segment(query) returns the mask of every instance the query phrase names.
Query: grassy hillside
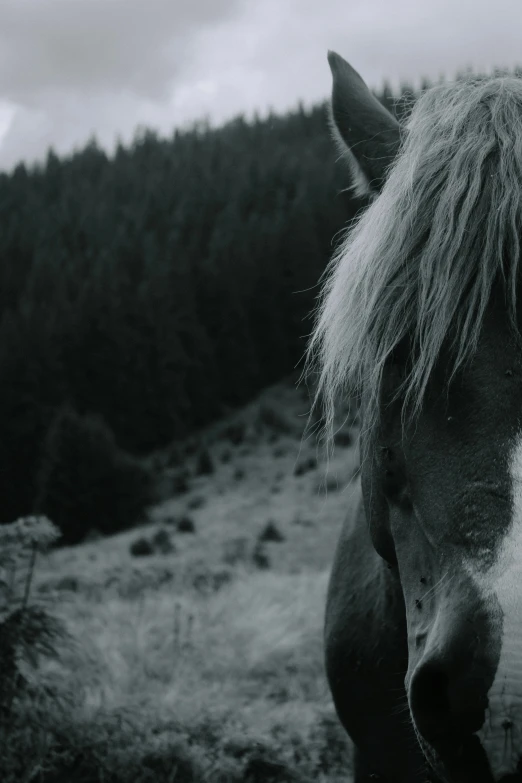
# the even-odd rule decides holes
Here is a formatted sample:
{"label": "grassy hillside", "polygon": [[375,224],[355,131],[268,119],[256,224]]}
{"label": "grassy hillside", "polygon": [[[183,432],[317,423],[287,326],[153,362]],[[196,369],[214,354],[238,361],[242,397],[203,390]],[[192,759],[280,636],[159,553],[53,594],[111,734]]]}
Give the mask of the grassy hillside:
{"label": "grassy hillside", "polygon": [[[162,477],[163,500],[150,510],[150,524],[113,537],[50,552],[39,560],[32,587],[33,602],[45,601],[63,619],[72,639],[61,647],[61,654],[27,676],[28,683],[16,701],[2,753],[2,780],[75,781],[234,783],[241,781],[345,781],[350,762],[349,745],[336,721],[322,667],[322,625],[327,576],[340,524],[352,506],[357,489],[356,469],[355,426],[344,425],[330,464],[321,459],[314,438],[303,435],[309,404],[307,396],[288,382],[268,389],[253,404],[201,433],[198,440],[158,452],[152,460]],[[183,473],[188,476],[184,492],[171,496]]]}

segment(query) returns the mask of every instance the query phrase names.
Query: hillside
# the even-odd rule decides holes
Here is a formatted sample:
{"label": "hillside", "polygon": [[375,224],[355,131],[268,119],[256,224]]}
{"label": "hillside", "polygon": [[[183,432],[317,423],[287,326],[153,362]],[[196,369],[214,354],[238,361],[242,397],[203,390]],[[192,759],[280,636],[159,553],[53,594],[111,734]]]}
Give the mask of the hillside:
{"label": "hillside", "polygon": [[[155,465],[167,464],[162,502],[150,509],[150,524],[112,537],[50,552],[40,559],[32,588],[35,602],[44,599],[62,617],[73,638],[59,662],[53,660],[40,671],[33,685],[43,705],[38,712],[39,745],[35,745],[34,704],[29,697],[19,705],[20,728],[14,726],[11,747],[31,761],[33,774],[40,764],[42,781],[165,781],[238,783],[242,781],[345,781],[349,762],[349,746],[335,718],[323,671],[321,630],[327,576],[341,522],[352,506],[357,485],[356,427],[351,416],[341,429],[335,453],[328,464],[320,455],[314,438],[303,433],[309,408],[308,394],[290,381],[267,389],[252,404],[199,433],[208,450],[207,459],[189,455],[180,466],[168,467],[174,452],[179,463],[180,445],[155,454]],[[169,498],[168,482],[184,468],[187,485],[185,492]],[[5,768],[2,781],[18,779]],[[129,554],[132,545],[142,556]]]}

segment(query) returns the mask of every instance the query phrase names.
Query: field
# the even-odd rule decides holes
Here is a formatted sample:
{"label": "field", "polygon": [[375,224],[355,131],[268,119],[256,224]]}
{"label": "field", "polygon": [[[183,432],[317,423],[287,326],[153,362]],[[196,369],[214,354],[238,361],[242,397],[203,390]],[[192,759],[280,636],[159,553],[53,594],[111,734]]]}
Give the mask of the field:
{"label": "field", "polygon": [[[327,462],[313,437],[303,434],[310,400],[289,381],[267,390],[248,407],[202,433],[197,443],[205,442],[204,459],[192,441],[184,445],[183,461],[177,448],[151,457],[163,477],[163,499],[151,510],[148,524],[108,539],[96,538],[74,548],[60,548],[39,557],[32,586],[33,601],[46,603],[62,619],[71,636],[57,660],[50,659],[34,673],[27,672],[27,691],[17,704],[9,736],[2,746],[2,780],[140,783],[148,781],[185,783],[345,782],[349,779],[350,748],[336,720],[323,672],[322,625],[328,571],[341,522],[352,507],[357,489],[355,427],[344,423],[333,457]],[[172,496],[172,486],[179,485],[182,461],[184,491]]]}

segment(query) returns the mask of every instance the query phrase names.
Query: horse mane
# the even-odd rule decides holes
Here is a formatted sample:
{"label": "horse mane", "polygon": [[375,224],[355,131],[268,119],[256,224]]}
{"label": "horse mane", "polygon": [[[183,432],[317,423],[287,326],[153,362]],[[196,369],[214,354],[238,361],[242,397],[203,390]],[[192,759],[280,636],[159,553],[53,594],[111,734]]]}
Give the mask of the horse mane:
{"label": "horse mane", "polygon": [[325,428],[331,432],[335,401],[340,393],[356,394],[365,400],[365,429],[378,420],[380,390],[384,366],[404,337],[409,337],[412,352],[400,393],[412,417],[419,413],[426,387],[444,341],[450,343],[449,381],[475,351],[493,284],[500,277],[504,286],[507,310],[512,326],[516,325],[516,295],[522,226],[522,80],[512,76],[466,77],[456,82],[436,85],[421,94],[407,122],[400,151],[391,167],[381,193],[349,229],[327,268],[308,352],[308,365],[317,365],[319,380],[316,400],[323,399]]}

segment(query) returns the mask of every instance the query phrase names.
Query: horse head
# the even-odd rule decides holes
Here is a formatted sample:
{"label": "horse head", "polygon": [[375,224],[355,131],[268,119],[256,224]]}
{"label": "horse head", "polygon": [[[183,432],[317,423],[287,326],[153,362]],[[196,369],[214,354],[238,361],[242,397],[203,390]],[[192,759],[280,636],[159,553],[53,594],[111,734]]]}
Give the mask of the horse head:
{"label": "horse head", "polygon": [[419,99],[404,129],[378,101],[352,67],[336,54],[328,53],[334,82],[330,117],[336,141],[349,163],[356,192],[367,195],[371,202],[336,254],[326,287],[312,344],[321,361],[321,390],[329,402],[348,384],[359,393],[362,406],[361,483],[366,521],[373,546],[401,584],[407,628],[407,667],[405,687],[410,715],[420,747],[442,781],[522,781],[522,348],[516,302],[520,291],[519,242],[522,220],[522,83],[515,78],[469,79],[432,88]]}

